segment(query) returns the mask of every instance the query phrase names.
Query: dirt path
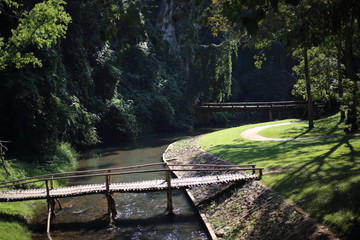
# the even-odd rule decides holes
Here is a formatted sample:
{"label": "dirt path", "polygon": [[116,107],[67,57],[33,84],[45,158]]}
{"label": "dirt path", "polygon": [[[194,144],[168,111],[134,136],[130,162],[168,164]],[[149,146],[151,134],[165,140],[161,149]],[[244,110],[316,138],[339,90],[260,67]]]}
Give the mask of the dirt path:
{"label": "dirt path", "polygon": [[345,136],[360,136],[360,133],[350,134],[342,134],[323,136],[308,137],[290,138],[271,138],[265,137],[260,135],[259,132],[267,128],[278,126],[281,126],[296,123],[299,121],[296,122],[291,122],[275,124],[257,127],[248,129],[240,133],[240,136],[246,139],[258,141],[299,141],[317,139],[321,139],[338,137]]}

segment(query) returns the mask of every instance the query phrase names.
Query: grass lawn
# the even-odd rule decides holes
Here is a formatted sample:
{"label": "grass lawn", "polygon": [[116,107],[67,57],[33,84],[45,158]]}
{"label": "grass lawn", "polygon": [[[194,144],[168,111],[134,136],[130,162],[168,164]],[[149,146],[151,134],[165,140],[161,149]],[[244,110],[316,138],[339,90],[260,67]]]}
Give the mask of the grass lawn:
{"label": "grass lawn", "polygon": [[[258,167],[265,167],[265,174],[262,180],[267,186],[277,191],[331,228],[341,236],[348,238],[357,234],[360,228],[360,137],[340,137],[324,139],[280,142],[247,140],[240,137],[240,132],[249,128],[281,122],[281,121],[269,123],[248,125],[224,130],[208,134],[201,138],[200,144],[203,149],[216,155],[230,162],[237,164],[255,163]],[[308,131],[305,122],[266,129],[262,131],[261,135],[274,138],[306,137],[328,135],[342,133],[339,114],[315,122],[315,129]]]}
{"label": "grass lawn", "polygon": [[280,138],[288,138],[309,137],[318,136],[331,135],[344,134],[344,130],[345,124],[340,121],[340,114],[335,114],[335,115],[322,119],[315,121],[315,128],[308,130],[308,122],[306,121],[301,122],[277,127],[273,127],[262,130],[260,134],[265,137]]}

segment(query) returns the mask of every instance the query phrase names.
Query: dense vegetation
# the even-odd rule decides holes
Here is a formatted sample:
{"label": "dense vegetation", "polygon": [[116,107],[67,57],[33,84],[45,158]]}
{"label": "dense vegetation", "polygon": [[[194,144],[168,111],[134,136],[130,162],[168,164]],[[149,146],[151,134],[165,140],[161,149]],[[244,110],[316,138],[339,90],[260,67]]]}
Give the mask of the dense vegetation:
{"label": "dense vegetation", "polygon": [[76,148],[99,143],[133,139],[143,134],[153,132],[192,128],[194,124],[193,107],[196,99],[207,101],[241,100],[246,101],[278,100],[291,99],[291,87],[295,82],[291,72],[291,64],[285,64],[284,47],[280,44],[276,50],[267,51],[268,55],[275,60],[264,63],[263,69],[254,68],[254,56],[258,51],[245,46],[239,49],[238,38],[235,31],[222,32],[215,35],[211,33],[208,17],[210,1],[199,2],[193,1],[121,1],[109,0],[104,3],[98,0],[86,1],[22,1],[18,2],[1,0],[0,5],[1,14],[0,91],[0,119],[1,139],[11,141],[8,153],[25,158],[47,161],[44,156],[50,156],[60,143],[68,142]]}

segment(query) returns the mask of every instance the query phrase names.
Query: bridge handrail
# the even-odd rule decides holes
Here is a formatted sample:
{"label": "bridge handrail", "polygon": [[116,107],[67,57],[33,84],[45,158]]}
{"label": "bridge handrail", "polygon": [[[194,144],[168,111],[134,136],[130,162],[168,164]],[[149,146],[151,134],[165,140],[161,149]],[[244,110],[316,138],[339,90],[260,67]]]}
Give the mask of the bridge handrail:
{"label": "bridge handrail", "polygon": [[2,185],[4,185],[12,183],[19,183],[16,185],[22,185],[26,183],[20,183],[26,181],[33,179],[39,179],[39,181],[42,181],[49,177],[60,176],[64,175],[79,174],[95,172],[105,172],[117,170],[121,170],[139,168],[156,166],[161,165],[166,165],[166,163],[165,162],[161,162],[159,163],[155,163],[138,165],[123,167],[114,168],[100,169],[86,170],[78,171],[74,171],[59,173],[52,173],[41,175],[20,179],[4,182],[0,182],[0,186],[0,188],[4,188],[6,186],[1,186]]}
{"label": "bridge handrail", "polygon": [[[184,169],[157,169],[143,170],[120,172],[110,172],[115,169],[117,170],[126,168],[129,169],[140,168],[144,165],[139,165],[135,166],[118,168],[97,170],[79,171],[77,172],[98,172],[107,171],[107,173],[86,174],[82,175],[77,175],[58,177],[53,177],[54,175],[49,174],[49,178],[37,179],[38,180],[29,181],[27,180],[36,179],[38,176],[26,179],[21,179],[24,181],[13,184],[0,186],[0,188],[12,187],[22,185],[39,182],[45,182],[47,189],[48,187],[48,182],[52,183],[52,182],[56,180],[73,179],[78,178],[97,177],[106,176],[106,177],[118,175],[132,174],[141,173],[162,172],[183,171],[243,171],[252,170],[254,175],[256,170],[260,171],[259,172],[259,177],[261,177],[263,168],[255,168],[256,164],[238,165],[223,165],[201,164],[183,164],[185,165],[177,164],[169,164],[169,166],[192,166],[211,167],[212,168]],[[149,164],[146,166],[162,165],[166,165],[166,163],[158,164]],[[243,166],[250,166],[252,168],[246,167]],[[213,167],[222,167],[220,168],[213,168]],[[14,183],[12,182],[4,182],[7,183]],[[225,166],[228,169],[224,169]]]}
{"label": "bridge handrail", "polygon": [[198,107],[217,106],[246,106],[269,105],[282,105],[291,104],[300,105],[308,103],[305,101],[277,101],[275,102],[234,102],[216,103],[201,103],[196,106]]}

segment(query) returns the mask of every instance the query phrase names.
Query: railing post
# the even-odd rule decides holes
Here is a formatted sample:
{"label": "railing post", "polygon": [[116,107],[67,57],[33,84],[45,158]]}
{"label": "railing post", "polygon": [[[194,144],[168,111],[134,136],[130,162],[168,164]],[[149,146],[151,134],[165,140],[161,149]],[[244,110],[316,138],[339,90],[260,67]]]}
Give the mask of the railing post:
{"label": "railing post", "polygon": [[253,174],[257,173],[256,172],[255,169],[255,165],[252,165],[252,170],[253,168],[252,173]]}
{"label": "railing post", "polygon": [[45,180],[46,191],[47,195],[47,199],[51,198],[50,197],[50,191],[48,181],[49,180]]}
{"label": "railing post", "polygon": [[50,189],[54,189],[54,185],[53,181],[54,177],[52,176],[51,175],[50,185]]}
{"label": "railing post", "polygon": [[106,175],[105,178],[106,192],[108,194],[110,189],[110,185],[111,183],[110,182],[111,180],[109,175]]}
{"label": "railing post", "polygon": [[[53,201],[53,205],[54,207],[52,215],[55,216],[54,210],[55,208],[55,203],[58,202],[60,211],[62,208],[62,206],[58,198],[56,198],[51,201]],[[50,183],[50,189],[54,189],[54,176],[51,176]]]}
{"label": "railing post", "polygon": [[50,233],[50,228],[51,218],[53,214],[53,200],[50,196],[50,191],[49,184],[48,180],[45,180],[46,190],[47,195],[48,211],[47,228],[47,233]]}
{"label": "railing post", "polygon": [[[108,206],[109,222],[111,226],[113,221],[114,220],[115,220],[117,214],[116,205],[115,201],[111,192],[110,193],[111,175],[106,175],[105,178],[106,191],[106,195]],[[108,173],[111,173],[111,170],[108,170]]]}
{"label": "railing post", "polygon": [[167,190],[167,214],[170,215],[174,215],[173,208],[172,196],[171,181],[171,172],[169,168],[167,166],[166,169],[165,174],[168,189]]}

